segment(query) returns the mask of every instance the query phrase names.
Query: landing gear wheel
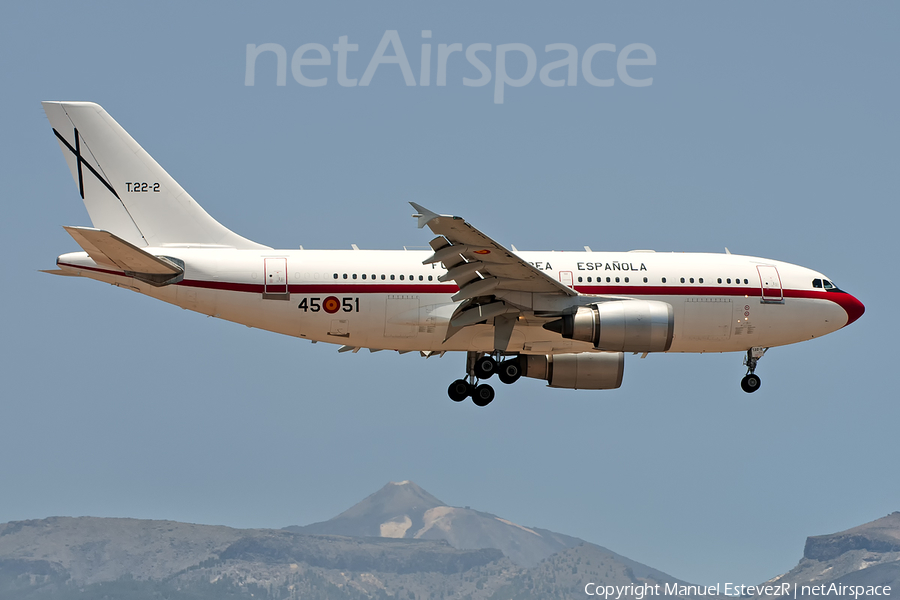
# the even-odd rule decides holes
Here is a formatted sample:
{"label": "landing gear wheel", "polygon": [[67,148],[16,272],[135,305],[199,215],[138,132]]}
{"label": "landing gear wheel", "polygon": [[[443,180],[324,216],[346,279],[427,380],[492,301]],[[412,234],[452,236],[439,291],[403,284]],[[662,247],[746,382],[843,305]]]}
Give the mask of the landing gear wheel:
{"label": "landing gear wheel", "polygon": [[521,363],[517,357],[503,362],[498,365],[498,376],[501,382],[505,384],[511,384],[516,382],[521,377],[522,373]]}
{"label": "landing gear wheel", "polygon": [[448,394],[451,400],[455,402],[461,402],[470,395],[470,386],[468,382],[462,379],[458,379],[451,383],[448,389]]}
{"label": "landing gear wheel", "polygon": [[489,356],[484,356],[476,361],[474,367],[475,376],[479,379],[488,379],[494,374],[497,369],[497,362]]}
{"label": "landing gear wheel", "polygon": [[748,393],[752,393],[759,389],[761,382],[760,378],[754,374],[747,374],[741,381],[741,387],[744,392]]}
{"label": "landing gear wheel", "polygon": [[487,406],[494,399],[495,395],[494,389],[489,384],[481,384],[475,388],[472,394],[472,398],[475,405],[482,407]]}

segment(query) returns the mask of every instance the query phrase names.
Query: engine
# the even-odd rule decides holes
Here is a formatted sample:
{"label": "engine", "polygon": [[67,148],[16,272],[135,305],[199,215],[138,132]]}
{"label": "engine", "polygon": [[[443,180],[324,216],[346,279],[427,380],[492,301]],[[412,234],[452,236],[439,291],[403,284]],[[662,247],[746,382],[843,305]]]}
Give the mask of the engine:
{"label": "engine", "polygon": [[551,355],[522,355],[523,375],[533,378],[547,380],[549,387],[575,389],[615,389],[621,386],[624,369],[624,352],[601,352],[597,353],[563,354]]}
{"label": "engine", "polygon": [[600,350],[622,352],[665,352],[671,347],[674,330],[674,314],[672,306],[666,302],[637,300],[617,300],[578,307],[574,313],[565,315],[560,319],[544,324],[544,328],[561,334],[563,338],[589,342],[596,348]]}

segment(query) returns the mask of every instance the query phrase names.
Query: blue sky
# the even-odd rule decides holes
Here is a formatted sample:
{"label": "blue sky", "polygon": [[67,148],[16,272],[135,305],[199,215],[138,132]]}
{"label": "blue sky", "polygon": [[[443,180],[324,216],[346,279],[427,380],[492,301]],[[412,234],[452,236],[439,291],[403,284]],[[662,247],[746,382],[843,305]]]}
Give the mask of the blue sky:
{"label": "blue sky", "polygon": [[[411,479],[445,502],[490,511],[519,523],[573,534],[690,581],[756,583],[794,567],[807,536],[837,531],[900,510],[895,424],[900,416],[891,365],[897,329],[886,317],[900,290],[895,276],[898,181],[898,6],[893,3],[544,3],[219,3],[213,11],[199,4],[21,4],[5,7],[0,32],[4,143],[0,151],[6,202],[0,232],[6,261],[0,370],[5,385],[0,404],[0,522],[57,515],[127,516],[251,527],[279,527],[328,519],[391,480]],[[464,216],[500,242],[525,249],[593,250],[730,251],[784,260],[820,270],[863,301],[868,311],[854,326],[809,343],[771,350],[759,365],[763,388],[750,397],[739,389],[740,354],[628,357],[623,388],[609,392],[555,391],[531,379],[504,390],[487,410],[448,401],[445,386],[463,370],[461,355],[428,360],[385,353],[357,355],[212,319],[95,282],[45,276],[58,254],[78,249],[61,226],[91,224],[42,111],[40,100],[90,100],[102,104],[217,220],[251,239],[277,247],[392,249],[425,245],[431,236],[415,227],[408,201]],[[348,57],[348,77],[360,79],[385,32],[396,30],[417,80],[422,43],[439,44],[525,44],[535,51],[538,70],[552,59],[546,44],[572,44],[580,54],[595,44],[646,44],[656,53],[656,65],[629,67],[636,78],[653,77],[652,86],[630,87],[617,74],[614,53],[597,53],[596,76],[616,79],[611,87],[590,86],[579,69],[577,85],[505,87],[503,104],[494,103],[495,87],[462,85],[480,74],[458,53],[450,56],[446,85],[407,86],[398,65],[381,65],[368,86],[339,86],[336,65],[303,67],[310,77],[329,77],[322,87],[275,84],[274,55],[258,59],[255,86],[245,86],[246,44],[281,44],[289,57],[304,43],[333,47],[343,35],[360,49]],[[526,70],[522,53],[509,52],[508,71],[514,78]],[[479,55],[495,71],[495,51]]]}

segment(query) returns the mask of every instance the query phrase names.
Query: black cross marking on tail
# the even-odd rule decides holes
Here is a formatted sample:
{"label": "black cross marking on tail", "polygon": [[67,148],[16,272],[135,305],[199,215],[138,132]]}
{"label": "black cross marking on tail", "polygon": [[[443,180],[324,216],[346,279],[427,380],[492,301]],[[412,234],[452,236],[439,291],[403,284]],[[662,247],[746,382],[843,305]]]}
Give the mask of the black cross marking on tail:
{"label": "black cross marking on tail", "polygon": [[81,156],[80,141],[80,137],[77,128],[74,129],[75,141],[75,148],[53,127],[53,131],[56,136],[76,157],[79,189],[82,199],[84,198],[83,166],[96,176],[101,183],[118,199],[120,199],[117,193],[108,181],[88,162]]}

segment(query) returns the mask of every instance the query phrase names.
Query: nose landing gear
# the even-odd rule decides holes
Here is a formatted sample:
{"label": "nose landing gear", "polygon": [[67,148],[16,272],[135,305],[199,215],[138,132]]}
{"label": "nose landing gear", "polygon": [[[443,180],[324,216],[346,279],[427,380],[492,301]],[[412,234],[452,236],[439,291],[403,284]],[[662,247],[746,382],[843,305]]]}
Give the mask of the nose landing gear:
{"label": "nose landing gear", "polygon": [[523,370],[518,355],[506,360],[498,361],[499,355],[495,357],[483,353],[467,352],[467,374],[466,378],[456,380],[448,387],[448,395],[454,402],[461,402],[468,397],[472,398],[474,404],[480,407],[486,406],[492,402],[495,396],[493,387],[485,383],[476,383],[480,380],[487,380],[496,373],[503,384],[512,384],[521,377]]}
{"label": "nose landing gear", "polygon": [[768,348],[754,347],[748,350],[743,364],[747,366],[747,374],[741,379],[741,387],[744,392],[749,393],[755,392],[761,386],[761,379],[755,373],[758,361],[764,355]]}
{"label": "nose landing gear", "polygon": [[760,379],[757,375],[753,374],[747,374],[741,381],[741,387],[745,392],[750,393],[756,391],[759,387],[761,383]]}

